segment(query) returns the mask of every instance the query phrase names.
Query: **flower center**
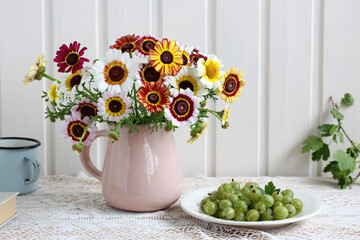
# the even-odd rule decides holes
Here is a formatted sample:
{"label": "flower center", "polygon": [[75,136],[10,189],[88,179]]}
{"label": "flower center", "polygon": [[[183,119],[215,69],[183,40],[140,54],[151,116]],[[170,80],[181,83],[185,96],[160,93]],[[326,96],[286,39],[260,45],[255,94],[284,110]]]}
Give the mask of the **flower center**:
{"label": "flower center", "polygon": [[121,66],[113,66],[109,71],[109,77],[112,82],[119,82],[124,78],[125,74],[125,72]]}
{"label": "flower center", "polygon": [[70,87],[73,88],[74,86],[78,86],[80,84],[82,77],[81,75],[76,75],[72,77],[70,81]]}
{"label": "flower center", "polygon": [[173,62],[173,55],[168,51],[164,51],[161,55],[161,61],[166,64],[169,64]]}
{"label": "flower center", "polygon": [[73,66],[77,64],[79,60],[79,56],[78,54],[73,52],[74,53],[71,53],[66,57],[65,62],[69,65]]}
{"label": "flower center", "polygon": [[150,103],[154,104],[158,103],[160,99],[158,95],[159,94],[154,93],[150,93],[148,96],[148,98],[147,98]]}
{"label": "flower center", "polygon": [[135,46],[131,43],[126,43],[121,49],[122,52],[128,52],[126,51],[130,52],[134,47]]}
{"label": "flower center", "polygon": [[121,102],[117,100],[111,100],[108,106],[109,106],[110,111],[116,113],[121,111],[123,107]]}
{"label": "flower center", "polygon": [[145,69],[144,73],[144,77],[147,82],[155,82],[159,80],[160,78],[160,73],[156,71],[154,67],[149,67]]}
{"label": "flower center", "polygon": [[225,87],[225,91],[228,92],[233,92],[236,88],[237,84],[236,80],[232,77],[231,77],[227,79],[224,85]]}
{"label": "flower center", "polygon": [[183,54],[182,53],[183,64],[184,66],[187,65],[188,61],[188,58]]}
{"label": "flower center", "polygon": [[96,109],[94,109],[94,107],[87,105],[85,105],[81,107],[80,112],[83,117],[90,116],[96,116]]}
{"label": "flower center", "polygon": [[155,44],[154,43],[154,42],[147,40],[149,41],[144,41],[143,45],[141,46],[143,46],[143,50],[146,52],[148,52],[151,50],[149,49],[154,49]]}
{"label": "flower center", "polygon": [[211,79],[217,78],[219,71],[218,73],[218,69],[216,65],[211,63],[210,64],[206,66],[206,75]]}
{"label": "flower center", "polygon": [[188,88],[192,91],[194,92],[194,87],[192,83],[188,80],[183,80],[185,81],[180,82],[179,87],[180,89],[184,89],[184,90]]}
{"label": "flower center", "polygon": [[188,102],[184,100],[178,100],[175,105],[174,108],[175,112],[179,115],[181,116],[186,114],[188,112],[189,106]]}
{"label": "flower center", "polygon": [[74,136],[78,138],[79,138],[83,135],[84,131],[84,128],[79,124],[75,124],[71,127],[73,128],[71,129]]}

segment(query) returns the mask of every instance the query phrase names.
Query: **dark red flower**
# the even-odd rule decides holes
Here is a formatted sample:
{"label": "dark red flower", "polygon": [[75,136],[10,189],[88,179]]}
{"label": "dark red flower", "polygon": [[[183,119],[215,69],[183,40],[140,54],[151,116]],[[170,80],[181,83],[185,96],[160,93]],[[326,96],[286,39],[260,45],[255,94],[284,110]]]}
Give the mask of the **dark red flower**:
{"label": "dark red flower", "polygon": [[83,47],[80,51],[80,45],[81,44],[76,41],[72,43],[70,43],[69,48],[67,45],[63,44],[56,53],[56,57],[54,58],[54,62],[57,62],[57,66],[59,67],[58,71],[61,72],[70,72],[74,73],[79,70],[83,68],[84,61],[85,62],[89,62],[89,59],[82,57],[82,56],[87,48]]}

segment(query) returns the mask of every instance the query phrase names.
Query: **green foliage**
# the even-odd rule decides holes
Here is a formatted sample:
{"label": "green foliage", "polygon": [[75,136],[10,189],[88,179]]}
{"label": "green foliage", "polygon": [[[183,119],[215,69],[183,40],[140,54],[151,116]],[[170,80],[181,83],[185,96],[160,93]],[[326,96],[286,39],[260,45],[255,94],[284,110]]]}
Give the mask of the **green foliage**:
{"label": "green foliage", "polygon": [[302,153],[309,152],[311,150],[317,151],[318,150],[322,148],[324,143],[323,143],[322,139],[316,136],[312,135],[313,136],[309,136],[303,143]]}
{"label": "green foliage", "polygon": [[350,93],[346,93],[342,99],[341,98],[341,103],[345,105],[346,106],[352,106],[354,102],[354,100]]}
{"label": "green foliage", "polygon": [[266,186],[265,184],[265,194],[269,194],[270,195],[274,192],[280,191],[280,189],[275,187],[275,186],[271,180]]}
{"label": "green foliage", "polygon": [[203,96],[204,98],[204,100],[212,99],[215,103],[218,99],[217,99],[215,90],[211,88],[206,88],[208,92],[209,93]]}
{"label": "green foliage", "polygon": [[312,160],[316,161],[320,161],[322,157],[323,160],[328,160],[328,159],[330,156],[330,152],[329,145],[324,143],[322,147],[323,148],[321,148],[317,150],[312,153]]}
{"label": "green foliage", "polygon": [[340,170],[339,163],[338,161],[332,161],[324,168],[323,172],[327,173],[328,172],[332,173],[334,179],[337,180],[338,180],[338,184],[344,189],[353,183],[353,178],[348,174],[352,173],[348,170],[343,170],[345,171]]}
{"label": "green foliage", "polygon": [[[334,161],[331,161],[322,171],[331,173],[333,177],[343,189],[346,188],[355,182],[360,175],[360,172],[354,180],[350,175],[356,170],[356,160],[360,153],[360,144],[356,145],[348,136],[342,126],[342,120],[344,119],[344,115],[340,113],[338,105],[333,102],[332,98],[331,98],[333,106],[331,113],[333,117],[337,120],[337,124],[323,124],[317,127],[321,133],[320,137],[313,135],[308,137],[303,143],[302,153],[313,151],[312,156],[312,161],[328,160],[331,155],[329,146],[332,142],[336,143],[344,143],[344,134],[351,144],[351,146],[346,149],[346,152],[340,149],[336,151],[333,157]],[[347,92],[341,100],[341,103],[345,106],[351,106],[355,103],[353,97]],[[327,143],[323,142],[329,139],[331,140]]]}
{"label": "green foliage", "polygon": [[337,151],[333,156],[334,159],[338,162],[339,170],[342,171],[347,171],[353,172],[355,169],[355,159],[348,154],[342,150],[337,150]]}
{"label": "green foliage", "polygon": [[331,112],[334,118],[339,119],[337,120],[342,120],[344,119],[344,115],[340,113],[338,109],[334,108],[331,110]]}

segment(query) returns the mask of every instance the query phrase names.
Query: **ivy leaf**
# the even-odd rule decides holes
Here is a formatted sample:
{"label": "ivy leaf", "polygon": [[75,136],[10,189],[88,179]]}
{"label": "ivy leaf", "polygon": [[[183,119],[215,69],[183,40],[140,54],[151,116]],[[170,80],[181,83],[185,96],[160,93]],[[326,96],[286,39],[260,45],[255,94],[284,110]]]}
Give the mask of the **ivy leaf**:
{"label": "ivy leaf", "polygon": [[334,159],[338,162],[339,170],[342,171],[350,171],[350,173],[354,171],[355,169],[355,159],[351,157],[351,156],[342,150],[338,150],[334,155]]}
{"label": "ivy leaf", "polygon": [[337,120],[342,120],[344,119],[344,115],[339,112],[338,109],[334,108],[331,110],[331,112],[334,118],[339,119]]}
{"label": "ivy leaf", "polygon": [[336,161],[332,161],[324,168],[323,172],[331,172],[335,180],[338,180],[338,184],[340,185],[343,190],[353,182],[353,178],[350,176],[349,177],[350,172],[349,170],[341,171],[339,167],[339,163]]}
{"label": "ivy leaf", "polygon": [[323,144],[323,147],[316,151],[312,153],[312,160],[317,161],[321,160],[322,157],[323,159],[324,160],[328,160],[328,159],[330,156],[330,152],[328,144]]}
{"label": "ivy leaf", "polygon": [[303,153],[308,152],[312,149],[312,150],[316,151],[323,147],[323,143],[324,144],[321,138],[317,137],[318,136],[311,135],[303,142],[303,146],[304,145],[301,152]]}
{"label": "ivy leaf", "polygon": [[273,192],[280,191],[279,187],[277,190],[276,188],[272,181],[270,181],[265,187],[265,194],[267,194],[271,195]]}
{"label": "ivy leaf", "polygon": [[354,99],[351,95],[350,93],[347,93],[343,96],[345,97],[341,99],[342,104],[344,104],[346,106],[352,106],[354,103]]}

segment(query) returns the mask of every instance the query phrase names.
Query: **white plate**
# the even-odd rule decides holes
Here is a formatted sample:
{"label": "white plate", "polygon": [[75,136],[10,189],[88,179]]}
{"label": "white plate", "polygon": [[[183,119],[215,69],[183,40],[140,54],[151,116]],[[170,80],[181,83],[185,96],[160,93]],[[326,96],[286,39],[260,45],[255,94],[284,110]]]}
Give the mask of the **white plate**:
{"label": "white plate", "polygon": [[287,225],[291,223],[298,222],[309,218],[315,215],[320,212],[321,206],[318,200],[314,197],[308,194],[309,193],[294,192],[294,197],[300,199],[303,203],[303,207],[302,211],[293,217],[281,220],[267,221],[248,222],[244,221],[239,221],[225,220],[213,217],[206,214],[202,211],[200,207],[200,203],[202,199],[208,196],[208,194],[215,190],[213,186],[212,188],[205,188],[197,190],[191,193],[184,196],[181,201],[181,208],[187,213],[191,215],[196,218],[209,222],[227,225],[233,226],[237,226],[246,228],[265,229],[278,228]]}

